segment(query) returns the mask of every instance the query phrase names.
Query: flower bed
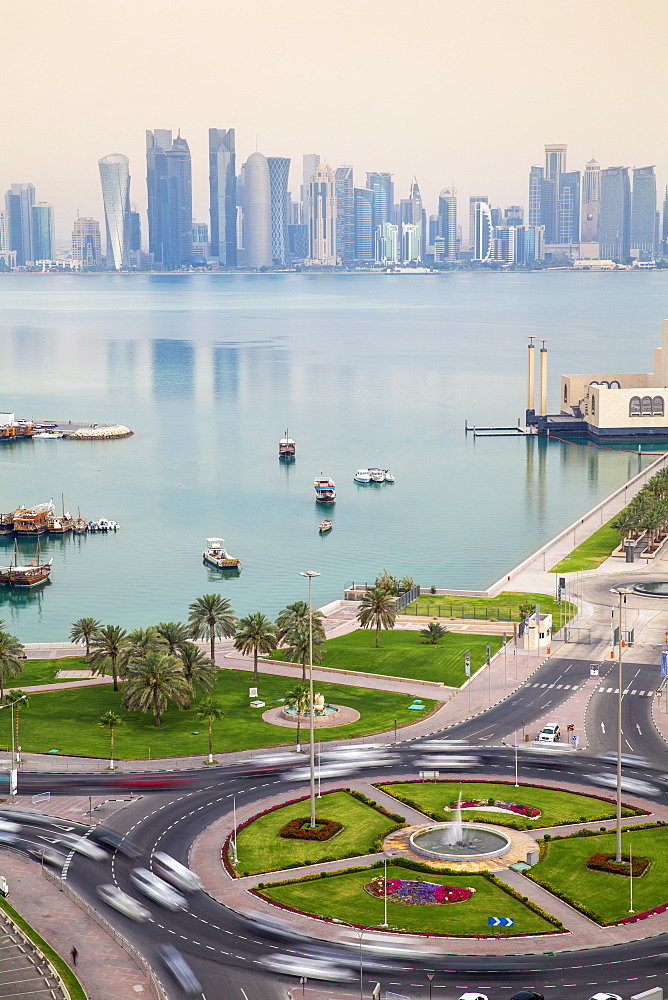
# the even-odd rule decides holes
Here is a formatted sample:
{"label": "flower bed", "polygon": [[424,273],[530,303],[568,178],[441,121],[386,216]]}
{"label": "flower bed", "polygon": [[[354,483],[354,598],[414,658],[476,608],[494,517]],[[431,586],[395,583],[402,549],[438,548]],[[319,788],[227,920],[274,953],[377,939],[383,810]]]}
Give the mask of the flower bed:
{"label": "flower bed", "polygon": [[343,824],[333,820],[316,819],[316,827],[310,828],[310,817],[299,817],[289,821],[279,832],[280,837],[290,839],[316,841],[328,841],[343,829]]}
{"label": "flower bed", "polygon": [[475,889],[453,886],[446,886],[434,883],[400,879],[385,879],[381,877],[377,877],[364,886],[365,891],[375,898],[382,899],[386,896],[393,902],[414,906],[444,904],[461,902],[470,899]]}
{"label": "flower bed", "polygon": [[[469,799],[461,802],[461,809],[473,809],[483,807],[487,807],[514,813],[532,819],[538,818],[541,814],[540,810],[536,808],[523,805],[512,801],[496,800],[491,801],[487,800]],[[452,810],[456,808],[458,802],[455,802],[448,807]]]}
{"label": "flower bed", "polygon": [[[592,870],[616,874],[629,877],[630,869],[630,859],[629,855],[622,855],[622,861],[619,863],[615,861],[615,853],[596,853],[590,857],[586,863],[586,867]],[[633,857],[632,866],[632,874],[634,878],[640,877],[647,871],[650,866],[650,860],[645,857]]]}

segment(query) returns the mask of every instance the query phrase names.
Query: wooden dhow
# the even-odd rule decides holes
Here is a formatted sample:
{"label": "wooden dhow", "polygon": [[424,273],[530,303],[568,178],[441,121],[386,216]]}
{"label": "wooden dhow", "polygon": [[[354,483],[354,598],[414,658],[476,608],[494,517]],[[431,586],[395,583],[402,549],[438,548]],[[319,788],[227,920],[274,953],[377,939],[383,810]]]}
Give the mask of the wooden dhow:
{"label": "wooden dhow", "polygon": [[31,536],[38,535],[47,530],[47,519],[54,514],[55,510],[52,499],[48,503],[37,505],[31,508],[21,508],[14,512],[13,525],[14,533],[18,535]]}
{"label": "wooden dhow", "polygon": [[52,569],[52,559],[42,563],[40,556],[40,543],[38,538],[35,558],[32,562],[25,564],[20,564],[18,560],[18,548],[16,539],[14,545],[14,561],[8,566],[0,567],[0,585],[22,588],[32,588],[43,584],[49,579]]}

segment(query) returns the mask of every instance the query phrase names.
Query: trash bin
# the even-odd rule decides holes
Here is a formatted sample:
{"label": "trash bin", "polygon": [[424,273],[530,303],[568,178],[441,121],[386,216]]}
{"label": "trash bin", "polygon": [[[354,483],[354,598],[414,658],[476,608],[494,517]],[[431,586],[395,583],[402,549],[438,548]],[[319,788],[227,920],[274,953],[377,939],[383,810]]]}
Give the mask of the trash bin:
{"label": "trash bin", "polygon": [[529,734],[525,734],[524,739],[525,742],[529,742],[530,741],[530,737]]}

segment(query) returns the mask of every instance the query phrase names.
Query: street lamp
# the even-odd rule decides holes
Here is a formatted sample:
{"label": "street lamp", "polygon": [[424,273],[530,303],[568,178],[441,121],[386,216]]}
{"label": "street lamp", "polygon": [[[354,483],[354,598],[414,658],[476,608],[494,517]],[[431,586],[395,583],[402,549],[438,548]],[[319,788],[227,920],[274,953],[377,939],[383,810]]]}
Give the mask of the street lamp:
{"label": "street lamp", "polygon": [[[10,702],[10,722],[12,741],[12,750],[10,776],[10,793],[12,802],[15,802],[17,787],[17,772],[15,756],[15,740],[14,717],[14,706],[27,698],[27,694],[24,694],[14,702]],[[1,705],[0,710],[7,707],[7,705]]]}
{"label": "street lamp", "polygon": [[313,632],[312,609],[312,579],[322,575],[314,571],[303,571],[299,575],[308,578],[309,594],[309,728],[310,750],[310,828],[314,829],[316,825],[315,790],[315,758],[314,735],[314,701],[313,678]]}
{"label": "street lamp", "polygon": [[626,601],[626,596],[633,592],[632,588],[624,587],[611,588],[611,593],[618,595],[619,599],[618,646],[618,693],[617,716],[617,773],[616,796],[616,860],[619,864],[622,860],[622,707],[623,677],[622,666],[623,652],[622,603]]}
{"label": "street lamp", "polygon": [[360,1000],[363,1000],[363,951],[362,942],[364,933],[370,929],[368,926],[363,928],[355,928],[359,937],[359,959],[360,963],[359,980],[359,994]]}

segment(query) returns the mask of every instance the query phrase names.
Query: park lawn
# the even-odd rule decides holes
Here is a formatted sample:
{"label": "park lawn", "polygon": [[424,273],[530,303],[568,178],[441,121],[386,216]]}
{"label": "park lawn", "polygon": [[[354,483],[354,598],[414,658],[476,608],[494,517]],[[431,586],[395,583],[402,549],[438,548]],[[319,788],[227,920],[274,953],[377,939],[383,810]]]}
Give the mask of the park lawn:
{"label": "park lawn", "polygon": [[439,595],[423,594],[399,614],[469,619],[517,622],[521,621],[520,605],[528,603],[539,604],[542,613],[552,614],[555,620],[566,615],[566,621],[570,620],[577,612],[577,607],[569,602],[562,602],[561,611],[554,597],[538,593],[504,592],[493,598],[467,598]]}
{"label": "park lawn", "polygon": [[330,840],[322,842],[285,839],[279,836],[280,831],[290,820],[300,817],[309,817],[309,798],[293,802],[259,817],[239,831],[237,837],[237,855],[239,860],[236,869],[240,875],[254,874],[348,857],[368,854],[380,850],[380,841],[399,824],[371,806],[361,802],[345,791],[324,793],[316,804],[316,819],[336,820],[345,827]]}
{"label": "park lawn", "polygon": [[[492,655],[502,647],[502,638],[497,635],[463,635],[450,632],[436,644],[425,643],[417,631],[400,629],[381,631],[379,648],[375,649],[375,630],[358,629],[354,632],[325,641],[323,665],[332,668],[439,682],[452,687],[459,687],[466,679],[464,664],[465,652],[470,650],[472,674],[485,663],[486,643],[490,643]],[[278,659],[285,658],[281,650],[273,656]]]}
{"label": "park lawn", "polygon": [[26,688],[31,686],[55,683],[60,683],[56,678],[56,674],[61,670],[90,670],[90,665],[83,656],[51,659],[30,659],[23,661],[23,669],[20,675],[14,678],[8,678],[4,686],[8,688]]}
{"label": "park lawn", "polygon": [[[469,900],[450,904],[415,906],[387,901],[388,927],[416,933],[464,936],[481,935],[492,937],[508,937],[520,934],[555,932],[555,927],[498,887],[479,875],[468,873],[453,875],[440,872],[427,873],[410,870],[398,864],[387,864],[387,877],[474,888],[475,892]],[[383,869],[374,868],[359,872],[344,873],[331,877],[273,887],[265,886],[258,893],[270,900],[316,915],[367,927],[379,926],[384,920],[384,899],[376,899],[364,890],[364,885],[379,875],[383,877]],[[488,916],[511,917],[515,925],[507,929],[494,929],[488,926]]]}
{"label": "park lawn", "polygon": [[[63,754],[104,758],[109,754],[109,730],[99,726],[100,716],[111,709],[122,717],[122,724],[115,729],[115,755],[119,760],[204,754],[209,751],[207,723],[194,721],[194,708],[182,711],[171,705],[165,713],[160,728],[154,726],[152,713],[129,712],[121,708],[122,688],[116,693],[110,685],[31,694],[30,705],[20,710],[20,743],[26,752],[48,752],[56,748]],[[213,746],[216,753],[240,751],[268,746],[294,744],[296,730],[272,725],[262,720],[262,709],[249,708],[249,688],[253,676],[245,671],[220,670],[212,695],[219,700],[225,713],[224,718],[213,723]],[[408,710],[413,698],[393,693],[331,684],[318,684],[316,688],[328,702],[347,705],[361,713],[357,722],[315,731],[317,741],[357,737],[364,734],[393,730],[395,718],[399,727],[421,720],[437,706],[437,701],[425,700],[422,711]],[[259,697],[270,707],[282,700],[295,684],[294,678],[261,675],[258,687]],[[0,747],[11,743],[10,712],[0,712]],[[302,727],[301,739],[307,738],[307,731]],[[202,698],[196,694],[193,704]]]}
{"label": "park lawn", "polygon": [[[515,788],[513,783],[470,782],[456,781],[432,781],[390,784],[378,784],[379,788],[439,821],[452,818],[452,810],[447,808],[449,803],[455,803],[461,790],[462,800],[473,799],[485,800],[490,798],[512,802],[540,809],[542,814],[534,819],[511,813],[491,812],[469,809],[463,811],[463,819],[484,822],[521,829],[543,828],[571,823],[613,818],[615,814],[615,803],[569,792],[526,785]],[[625,808],[623,814],[627,816],[642,814],[641,810]]]}
{"label": "park lawn", "polygon": [[621,532],[611,527],[611,521],[601,527],[574,549],[571,553],[550,569],[550,573],[557,573],[566,574],[571,572],[594,569],[601,565],[621,543]]}
{"label": "park lawn", "polygon": [[[586,869],[586,861],[597,852],[611,853],[615,851],[615,832],[590,838],[574,838],[547,842],[543,859],[527,873],[528,877],[549,890],[554,887],[567,894],[577,903],[594,911],[600,922],[607,923],[629,916],[629,877]],[[634,857],[648,857],[652,863],[643,876],[633,879],[633,908],[637,914],[668,902],[668,827],[659,827],[645,830],[631,830],[622,834],[622,854],[627,855],[630,843]]]}

